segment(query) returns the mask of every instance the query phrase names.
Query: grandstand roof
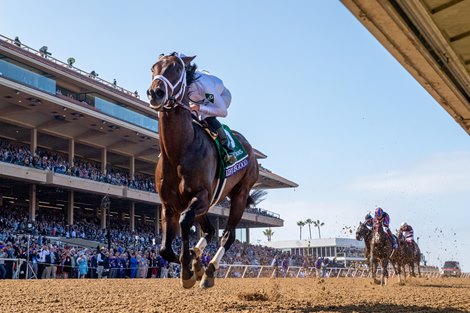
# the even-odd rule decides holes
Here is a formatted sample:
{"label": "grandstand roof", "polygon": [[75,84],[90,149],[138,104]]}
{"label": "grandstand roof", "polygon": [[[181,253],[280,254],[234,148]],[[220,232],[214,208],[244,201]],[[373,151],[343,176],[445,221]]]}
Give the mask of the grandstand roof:
{"label": "grandstand roof", "polygon": [[358,0],[341,0],[344,4],[353,14],[435,99],[455,120],[466,132],[470,135],[470,1],[454,0],[428,0],[414,1],[402,0],[380,1]]}

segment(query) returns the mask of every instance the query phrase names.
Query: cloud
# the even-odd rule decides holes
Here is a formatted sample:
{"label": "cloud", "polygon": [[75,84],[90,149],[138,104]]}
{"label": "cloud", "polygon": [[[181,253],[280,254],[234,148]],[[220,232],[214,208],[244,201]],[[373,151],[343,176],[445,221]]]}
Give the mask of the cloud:
{"label": "cloud", "polygon": [[371,176],[361,177],[348,184],[347,189],[354,191],[369,192],[383,194],[395,194],[434,195],[438,194],[442,195],[446,195],[463,192],[470,192],[470,153],[456,152],[458,153],[438,154],[427,158],[401,169],[389,171]]}

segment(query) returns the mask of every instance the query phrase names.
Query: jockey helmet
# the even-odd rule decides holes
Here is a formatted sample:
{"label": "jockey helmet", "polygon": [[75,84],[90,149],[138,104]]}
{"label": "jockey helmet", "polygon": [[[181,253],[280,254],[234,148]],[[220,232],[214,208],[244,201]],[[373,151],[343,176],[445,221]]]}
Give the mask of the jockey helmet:
{"label": "jockey helmet", "polygon": [[375,216],[380,218],[380,216],[381,218],[384,212],[382,208],[381,207],[377,207],[375,211]]}
{"label": "jockey helmet", "polygon": [[365,220],[368,221],[373,219],[372,215],[369,213],[367,213],[365,217]]}
{"label": "jockey helmet", "polygon": [[400,226],[401,229],[402,227],[402,229],[407,227],[409,225],[405,222],[402,222]]}

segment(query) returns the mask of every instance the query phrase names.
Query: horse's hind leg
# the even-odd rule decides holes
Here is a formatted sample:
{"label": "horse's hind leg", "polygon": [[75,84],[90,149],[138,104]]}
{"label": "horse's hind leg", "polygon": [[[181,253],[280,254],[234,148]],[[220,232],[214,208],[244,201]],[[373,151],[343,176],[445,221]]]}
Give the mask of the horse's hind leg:
{"label": "horse's hind leg", "polygon": [[192,200],[190,204],[189,208],[182,212],[180,219],[181,235],[182,239],[182,243],[180,259],[181,263],[181,283],[184,288],[191,288],[195,283],[197,278],[195,274],[190,266],[192,258],[189,248],[189,239],[190,229],[194,224],[195,219],[197,213],[208,208],[208,197],[207,190],[204,189],[199,192],[196,195]]}
{"label": "horse's hind leg", "polygon": [[220,242],[220,246],[218,250],[207,267],[200,285],[201,288],[209,288],[214,286],[215,282],[215,271],[219,268],[219,264],[226,250],[228,250],[235,240],[235,230],[242,216],[246,206],[248,197],[249,189],[243,190],[237,193],[232,192],[231,201],[231,206],[227,224]]}
{"label": "horse's hind leg", "polygon": [[172,247],[172,243],[176,235],[176,232],[178,228],[178,216],[173,210],[169,208],[163,207],[162,210],[162,242],[160,251],[160,255],[168,262],[179,263],[179,260],[174,252]]}
{"label": "horse's hind leg", "polygon": [[201,280],[204,273],[204,269],[200,258],[204,250],[207,245],[212,239],[212,238],[215,233],[215,229],[211,224],[207,214],[206,214],[195,217],[200,226],[204,234],[196,245],[192,251],[194,251],[194,254],[192,264],[192,269],[196,274],[197,280]]}

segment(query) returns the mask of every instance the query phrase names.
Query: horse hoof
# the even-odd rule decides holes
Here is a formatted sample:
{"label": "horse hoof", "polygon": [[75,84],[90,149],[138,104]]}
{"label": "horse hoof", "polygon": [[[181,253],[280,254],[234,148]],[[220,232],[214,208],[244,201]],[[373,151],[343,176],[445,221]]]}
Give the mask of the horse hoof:
{"label": "horse hoof", "polygon": [[[195,285],[196,281],[196,275],[193,271],[191,278],[184,280],[182,276],[180,282],[182,286],[186,289],[192,288]],[[182,275],[181,273],[181,277]]]}
{"label": "horse hoof", "polygon": [[193,259],[192,264],[192,270],[195,274],[197,282],[198,280],[199,282],[202,278],[204,274],[204,269],[202,263],[199,258],[195,258],[197,259]]}
{"label": "horse hoof", "polygon": [[204,289],[213,287],[215,284],[215,270],[216,272],[214,265],[210,263],[207,268],[204,274],[200,283],[200,288],[202,288]]}

